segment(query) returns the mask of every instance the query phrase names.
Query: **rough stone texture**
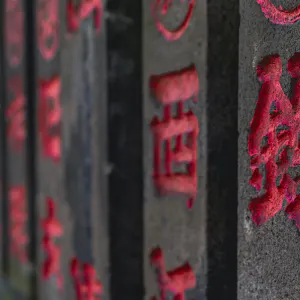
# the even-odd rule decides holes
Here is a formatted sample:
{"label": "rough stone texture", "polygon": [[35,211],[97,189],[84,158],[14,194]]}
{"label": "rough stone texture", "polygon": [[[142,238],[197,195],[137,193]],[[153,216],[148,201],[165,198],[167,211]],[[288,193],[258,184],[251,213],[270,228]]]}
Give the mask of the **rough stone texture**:
{"label": "rough stone texture", "polygon": [[[264,225],[257,227],[252,222],[247,208],[251,197],[257,195],[248,182],[251,174],[249,166],[250,161],[247,149],[247,140],[249,132],[249,127],[254,111],[260,87],[256,74],[256,67],[263,57],[276,53],[281,56],[283,63],[283,73],[280,81],[285,92],[290,96],[291,79],[287,72],[287,60],[298,50],[298,40],[300,25],[284,26],[271,24],[263,15],[258,4],[254,1],[245,1],[240,1],[241,25],[240,29],[239,80],[239,170],[238,243],[238,299],[246,300],[259,299],[278,299],[291,300],[298,299],[300,291],[299,286],[299,264],[300,258],[299,249],[300,243],[299,232],[294,223],[287,218],[283,211],[279,213]],[[281,4],[286,8],[291,8],[299,5],[299,1],[278,2],[274,4]]]}
{"label": "rough stone texture", "polygon": [[[182,37],[176,41],[167,41],[156,28],[151,12],[150,1],[143,1],[143,27],[144,32],[143,41],[144,49],[143,53],[144,83],[143,89],[144,99],[144,107],[143,111],[144,119],[144,147],[144,258],[145,294],[144,299],[150,299],[151,296],[158,295],[158,285],[155,271],[150,264],[149,256],[152,248],[159,246],[163,251],[167,270],[173,269],[189,261],[197,277],[197,287],[187,294],[196,299],[203,299],[205,293],[206,231],[205,223],[206,207],[206,121],[205,106],[206,84],[206,1],[198,1],[193,14],[189,27]],[[197,103],[187,101],[185,110],[192,109],[198,118],[200,131],[198,142],[198,193],[193,208],[189,210],[186,203],[187,196],[159,196],[156,190],[152,179],[153,169],[153,136],[149,125],[155,115],[162,116],[163,106],[150,95],[149,82],[150,75],[157,75],[180,70],[193,64],[195,64],[200,79],[200,90]],[[176,28],[185,16],[187,9],[187,2],[174,1],[167,15],[163,20],[168,28]]]}

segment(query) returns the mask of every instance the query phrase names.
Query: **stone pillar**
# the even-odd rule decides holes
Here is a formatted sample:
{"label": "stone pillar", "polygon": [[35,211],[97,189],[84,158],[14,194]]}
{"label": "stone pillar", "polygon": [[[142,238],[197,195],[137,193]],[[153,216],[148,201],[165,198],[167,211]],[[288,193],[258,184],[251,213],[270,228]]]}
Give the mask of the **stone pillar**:
{"label": "stone pillar", "polygon": [[[299,63],[298,46],[297,42],[299,30],[299,23],[292,24],[299,19],[298,10],[290,11],[299,5],[298,1],[244,1],[240,1],[241,23],[240,29],[239,102],[239,177],[238,235],[239,237],[238,250],[238,299],[296,299],[299,294],[299,237],[297,225],[298,213],[295,204],[297,204],[296,192],[297,188],[297,162],[296,158],[298,146],[297,116],[298,78],[297,67]],[[279,145],[283,129],[291,134],[285,143]],[[280,120],[274,117],[277,112],[282,116]],[[268,154],[264,156],[262,150],[262,146]]]}
{"label": "stone pillar", "polygon": [[[205,296],[206,272],[206,202],[207,198],[206,185],[206,154],[207,144],[206,95],[207,91],[206,72],[206,54],[207,36],[206,1],[174,1],[166,10],[166,15],[162,14],[164,6],[151,7],[156,1],[143,1],[143,96],[143,111],[144,193],[144,269],[145,299],[164,294],[181,295],[201,299]],[[165,275],[170,280],[171,284],[158,283]],[[182,25],[179,30],[175,31],[186,18],[188,26]],[[177,127],[172,127],[172,122],[178,122]],[[174,283],[176,275],[178,282]]]}

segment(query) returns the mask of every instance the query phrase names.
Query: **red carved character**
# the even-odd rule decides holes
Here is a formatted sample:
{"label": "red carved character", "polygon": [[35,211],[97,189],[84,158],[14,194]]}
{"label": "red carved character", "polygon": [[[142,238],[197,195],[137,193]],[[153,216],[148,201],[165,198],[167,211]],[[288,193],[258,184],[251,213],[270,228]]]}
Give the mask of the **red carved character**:
{"label": "red carved character", "polygon": [[[277,55],[265,57],[257,69],[257,74],[262,84],[255,110],[254,116],[251,122],[248,143],[248,150],[251,157],[251,165],[252,175],[250,180],[250,184],[260,191],[264,188],[264,193],[253,200],[249,206],[253,220],[257,225],[262,224],[279,212],[282,208],[284,197],[289,203],[285,210],[291,219],[295,219],[298,227],[300,227],[300,218],[299,195],[297,195],[298,178],[293,178],[289,173],[289,169],[300,164],[300,146],[299,142],[300,122],[300,109],[299,105],[300,95],[300,53],[296,53],[288,62],[288,72],[296,81],[291,102],[283,91],[280,83],[280,79],[282,71],[282,65],[281,58]],[[261,169],[265,167],[266,172],[264,185]]]}
{"label": "red carved character", "polygon": [[58,4],[59,4],[58,0],[39,0],[38,5],[38,37],[39,49],[44,59],[48,60],[52,59],[55,55],[57,51],[59,43],[59,8]]}
{"label": "red carved character", "polygon": [[55,77],[48,81],[42,81],[40,84],[40,90],[39,123],[39,131],[41,138],[43,153],[45,156],[51,158],[54,162],[58,162],[61,157],[61,141],[60,132],[61,110],[60,98],[61,82],[59,77]]}
{"label": "red carved character", "polygon": [[172,4],[173,0],[155,0],[155,4],[152,5],[152,14],[158,31],[164,36],[166,40],[172,41],[180,39],[188,27],[193,13],[196,2],[195,0],[184,0],[183,2],[185,1],[189,3],[189,8],[184,20],[178,28],[173,31],[166,28],[160,20],[158,14],[165,15],[168,13],[169,8]]}
{"label": "red carved character", "polygon": [[28,259],[26,250],[28,243],[28,236],[25,229],[28,216],[26,210],[26,191],[24,186],[13,186],[9,188],[8,198],[9,196],[9,203],[10,225],[10,235],[11,241],[10,248],[12,255],[22,263],[27,263]]}
{"label": "red carved character", "polygon": [[294,24],[296,22],[300,20],[300,5],[296,8],[289,11],[290,10],[284,10],[281,6],[277,7],[272,3],[272,0],[256,0],[257,2],[261,7],[261,9],[267,19],[269,19],[272,23],[284,25],[290,24]]}
{"label": "red carved character", "polygon": [[13,93],[13,98],[6,109],[6,116],[8,124],[7,129],[7,133],[8,139],[10,143],[15,151],[20,151],[23,146],[26,137],[25,120],[25,109],[24,111],[25,103],[25,97],[23,93],[22,83],[22,79],[19,77],[14,77],[9,81],[8,86],[9,93]]}
{"label": "red carved character", "polygon": [[[166,300],[166,293],[171,292],[174,296],[174,300],[185,300],[185,291],[188,289],[193,289],[196,285],[196,278],[194,273],[192,269],[188,263],[173,270],[168,272],[166,270],[163,254],[161,248],[156,248],[151,251],[150,257],[152,266],[156,268],[158,273],[158,279],[160,291],[160,300]],[[151,299],[155,300],[158,298],[154,297]]]}
{"label": "red carved character", "polygon": [[95,300],[100,298],[103,292],[103,287],[99,280],[97,280],[97,276],[96,271],[93,266],[87,264],[83,264],[83,268],[82,268],[78,259],[74,257],[71,261],[70,268],[71,275],[76,289],[76,300]]}
{"label": "red carved character", "polygon": [[5,21],[5,29],[6,33],[5,37],[6,53],[8,59],[9,65],[14,67],[19,65],[23,57],[24,35],[24,14],[20,0],[6,0]]}
{"label": "red carved character", "polygon": [[42,275],[44,280],[48,279],[52,276],[56,276],[57,280],[57,287],[61,290],[63,286],[63,277],[60,270],[60,260],[61,252],[60,247],[54,244],[54,239],[61,237],[63,234],[63,229],[61,224],[57,218],[56,220],[56,204],[51,198],[47,198],[47,214],[46,219],[42,220],[41,225],[43,232],[42,246],[47,256],[42,266]]}
{"label": "red carved character", "polygon": [[81,22],[86,19],[93,13],[94,13],[94,24],[97,32],[100,32],[101,28],[101,20],[103,12],[103,7],[102,0],[81,0],[79,5],[76,9],[72,0],[69,0],[67,8],[67,19],[69,31],[74,32],[76,32],[79,28]]}
{"label": "red carved character", "polygon": [[[180,71],[151,77],[150,80],[150,87],[155,97],[164,107],[163,121],[159,121],[158,117],[154,118],[151,124],[151,128],[154,136],[154,172],[153,176],[156,187],[161,193],[166,194],[175,192],[189,195],[191,197],[188,201],[188,207],[192,207],[193,202],[197,192],[198,187],[197,168],[197,139],[199,132],[198,118],[194,115],[192,111],[184,112],[183,102],[194,96],[196,98],[199,91],[199,82],[197,73],[195,67],[191,67]],[[187,163],[187,172],[183,173],[176,173],[172,171],[172,162],[179,163]],[[161,161],[161,148],[165,141],[164,166],[164,172],[162,172]],[[177,103],[177,114],[174,118],[171,113],[172,104]],[[173,137],[176,141],[175,148],[172,150],[171,143]],[[187,136],[187,140],[184,144],[183,137],[185,133]]]}

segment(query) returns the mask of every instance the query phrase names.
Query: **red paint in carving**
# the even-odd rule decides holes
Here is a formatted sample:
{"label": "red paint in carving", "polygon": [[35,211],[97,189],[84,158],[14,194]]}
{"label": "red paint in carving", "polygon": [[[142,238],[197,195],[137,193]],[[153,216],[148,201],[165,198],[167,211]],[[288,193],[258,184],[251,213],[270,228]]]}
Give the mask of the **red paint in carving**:
{"label": "red paint in carving", "polygon": [[[196,278],[194,273],[191,267],[188,263],[173,270],[168,272],[166,270],[163,254],[161,248],[155,248],[151,253],[150,257],[151,263],[157,270],[158,274],[158,278],[160,293],[160,300],[166,300],[166,293],[170,292],[174,294],[174,300],[185,300],[185,291],[188,289],[193,289],[196,285]],[[152,300],[157,299],[155,296]]]}
{"label": "red paint in carving", "polygon": [[28,236],[25,229],[28,216],[26,210],[26,191],[24,186],[13,186],[9,188],[8,196],[9,198],[10,230],[10,235],[11,241],[10,248],[12,255],[22,263],[28,263],[28,258],[26,250],[28,243]]}
{"label": "red paint in carving", "polygon": [[279,24],[283,25],[292,24],[300,20],[300,5],[296,8],[290,11],[282,9],[281,5],[279,8],[274,5],[271,0],[256,0],[257,2],[261,7],[261,9],[267,19],[269,19],[272,23]]}
{"label": "red paint in carving", "polygon": [[181,37],[187,29],[189,25],[193,12],[196,2],[195,0],[188,0],[189,4],[189,8],[184,20],[181,24],[176,30],[172,31],[166,28],[159,19],[158,14],[166,15],[168,11],[169,7],[172,3],[173,0],[155,0],[155,4],[153,5],[152,6],[152,14],[158,31],[164,36],[166,40],[171,41],[177,40],[181,38]]}
{"label": "red paint in carving", "polygon": [[[265,165],[266,171],[266,179],[263,187],[265,191],[262,195],[252,200],[249,208],[252,213],[252,219],[257,225],[262,224],[275,215],[282,207],[284,198],[286,198],[289,204],[286,209],[289,217],[297,221],[297,226],[300,227],[300,210],[298,202],[297,187],[300,179],[291,177],[288,172],[289,167],[297,167],[300,163],[300,145],[299,141],[300,125],[300,108],[299,104],[300,96],[300,53],[296,53],[288,62],[288,72],[296,81],[292,100],[290,101],[283,91],[280,83],[280,79],[282,71],[282,63],[280,57],[276,55],[264,58],[257,70],[258,77],[262,83],[253,119],[250,126],[250,133],[248,141],[248,150],[251,157],[251,162],[252,176],[249,182],[260,192],[262,188],[262,177],[259,167]],[[266,145],[262,145],[264,137],[268,139]],[[271,112],[271,108],[274,103],[276,108]],[[275,182],[279,179],[279,185]]]}
{"label": "red paint in carving", "polygon": [[24,15],[22,7],[20,0],[6,0],[5,21],[5,30],[6,34],[5,36],[6,54],[8,59],[9,65],[14,67],[20,64],[23,57],[24,37]]}
{"label": "red paint in carving", "polygon": [[6,117],[8,124],[7,129],[7,133],[8,139],[12,147],[16,151],[20,151],[22,148],[26,137],[25,120],[25,113],[24,109],[25,105],[25,97],[23,93],[22,80],[20,77],[13,77],[8,83],[8,91],[13,94],[13,98],[6,109]]}
{"label": "red paint in carving", "polygon": [[76,300],[94,300],[99,299],[103,292],[103,287],[99,280],[97,280],[97,276],[96,271],[93,266],[87,264],[83,264],[83,271],[80,265],[80,263],[78,259],[74,257],[71,261],[70,268],[71,275],[73,279],[76,290]]}
{"label": "red paint in carving", "polygon": [[78,8],[75,7],[73,1],[69,0],[67,8],[67,19],[69,31],[74,32],[75,32],[79,29],[80,25],[81,22],[86,19],[93,13],[94,13],[94,24],[97,32],[100,32],[101,28],[101,22],[103,11],[103,9],[102,0],[81,0],[81,2]]}
{"label": "red paint in carving", "polygon": [[42,266],[42,275],[44,280],[48,280],[52,276],[56,276],[57,280],[57,287],[61,290],[63,286],[63,278],[62,274],[60,270],[60,261],[61,251],[59,247],[54,244],[54,239],[61,237],[63,234],[63,229],[61,224],[56,217],[56,203],[50,198],[46,199],[47,210],[47,214],[46,219],[42,220],[41,225],[43,232],[42,246],[47,256]]}
{"label": "red paint in carving", "polygon": [[52,59],[55,55],[57,51],[59,43],[59,11],[58,0],[39,0],[38,13],[38,37],[39,49],[44,59],[48,60]]}
{"label": "red paint in carving", "polygon": [[[39,131],[41,138],[44,156],[51,158],[54,162],[58,162],[61,157],[61,142],[60,131],[61,111],[60,98],[61,82],[59,77],[55,77],[49,81],[44,81],[40,82],[40,97],[39,120]],[[55,133],[50,133],[55,129]],[[49,103],[51,99],[51,103]]]}
{"label": "red paint in carving", "polygon": [[[154,172],[153,176],[157,189],[161,192],[166,194],[174,192],[184,193],[192,197],[187,202],[190,208],[197,193],[198,186],[197,173],[197,139],[199,132],[198,118],[194,115],[192,111],[184,112],[183,106],[183,102],[192,97],[197,97],[199,90],[199,79],[195,67],[191,67],[177,72],[150,77],[150,87],[156,99],[164,105],[164,114],[162,122],[156,116],[150,125],[154,135]],[[187,163],[187,173],[176,173],[172,172],[172,162],[179,163]],[[164,174],[161,170],[161,149],[163,142],[165,142],[164,169]],[[171,105],[178,102],[176,118],[171,115]],[[171,141],[174,136],[176,140],[175,150],[171,149]],[[187,134],[187,144],[183,142],[183,134]]]}

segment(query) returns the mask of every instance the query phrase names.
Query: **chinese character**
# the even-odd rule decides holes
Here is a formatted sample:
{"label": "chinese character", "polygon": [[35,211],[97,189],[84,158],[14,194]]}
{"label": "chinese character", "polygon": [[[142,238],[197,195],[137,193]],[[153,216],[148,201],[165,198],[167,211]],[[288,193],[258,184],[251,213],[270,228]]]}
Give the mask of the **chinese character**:
{"label": "chinese character", "polygon": [[81,0],[80,4],[78,8],[74,7],[73,1],[69,0],[68,2],[67,11],[67,19],[69,31],[74,32],[78,30],[81,22],[86,19],[93,13],[94,13],[94,21],[95,27],[97,32],[100,32],[101,28],[101,20],[103,11],[103,7],[102,0]]}
{"label": "chinese character", "polygon": [[55,77],[49,81],[44,81],[40,83],[40,90],[39,123],[39,131],[41,138],[43,153],[45,157],[51,158],[54,162],[58,162],[61,157],[61,143],[60,130],[61,112],[60,95],[61,83],[59,77]]}
{"label": "chinese character", "polygon": [[189,8],[184,20],[177,29],[173,31],[166,28],[160,20],[159,13],[162,15],[166,15],[168,12],[169,8],[172,4],[173,0],[155,0],[155,4],[151,6],[153,7],[151,8],[152,12],[152,15],[156,25],[157,30],[163,35],[166,40],[170,41],[174,41],[180,39],[181,37],[187,29],[189,25],[194,9],[196,2],[195,0],[184,0],[189,3]]}
{"label": "chinese character", "polygon": [[[194,273],[192,269],[188,263],[173,270],[167,272],[166,269],[163,254],[161,248],[156,248],[151,251],[150,257],[152,266],[157,270],[158,274],[158,278],[160,293],[160,300],[166,300],[166,293],[171,292],[174,296],[174,300],[185,300],[185,291],[188,289],[193,289],[196,285],[196,278]],[[158,298],[154,297],[151,299],[155,300]]]}
{"label": "chinese character", "polygon": [[20,64],[23,57],[24,37],[24,13],[21,4],[21,0],[6,0],[5,22],[6,34],[5,38],[6,42],[6,56],[7,54],[9,64],[14,67]]}
{"label": "chinese character", "polygon": [[27,263],[28,259],[26,251],[26,248],[28,244],[28,236],[26,233],[25,228],[28,216],[26,210],[26,191],[24,186],[13,186],[9,188],[9,195],[8,193],[9,201],[10,225],[11,244],[10,247],[12,254],[22,263]]}
{"label": "chinese character", "polygon": [[[280,83],[280,79],[282,71],[282,65],[281,58],[277,55],[275,55],[264,58],[257,68],[257,75],[262,84],[253,118],[250,125],[250,132],[248,140],[248,150],[251,157],[251,165],[252,175],[249,183],[260,193],[263,187],[263,193],[256,198],[254,198],[249,206],[252,216],[253,221],[258,225],[262,224],[278,213],[282,208],[284,198],[290,203],[285,210],[291,219],[295,219],[298,227],[300,226],[300,218],[299,195],[297,195],[297,187],[300,180],[292,177],[289,173],[289,168],[298,166],[300,162],[299,134],[300,130],[300,109],[299,105],[300,89],[300,53],[296,53],[288,62],[288,72],[296,81],[292,100],[290,101],[283,91]],[[265,169],[265,182],[263,183],[263,169]]]}
{"label": "chinese character", "polygon": [[7,133],[8,139],[12,146],[15,151],[20,151],[23,146],[26,137],[25,118],[25,109],[24,111],[25,103],[25,97],[23,93],[22,86],[22,81],[20,77],[13,77],[8,83],[8,90],[13,93],[13,98],[6,109],[6,116],[8,124],[7,127]]}
{"label": "chinese character", "polygon": [[61,223],[55,218],[56,212],[56,203],[50,198],[46,198],[47,211],[47,215],[45,219],[41,221],[41,226],[43,230],[44,235],[42,241],[42,246],[47,256],[42,266],[42,273],[43,279],[47,280],[52,276],[56,276],[57,280],[57,287],[61,290],[63,286],[63,277],[60,270],[60,260],[61,252],[60,247],[54,244],[54,239],[61,237],[63,234],[63,229]]}
{"label": "chinese character", "polygon": [[59,37],[58,33],[59,27],[59,13],[58,0],[39,0],[38,15],[38,35],[39,49],[42,55],[46,60],[50,60],[55,56],[59,43]]}
{"label": "chinese character", "polygon": [[274,5],[271,0],[256,0],[257,2],[261,7],[261,9],[267,19],[269,19],[272,23],[284,25],[293,24],[298,21],[300,20],[300,5],[296,8],[289,11],[290,10],[285,10],[280,6],[279,8]]}
{"label": "chinese character", "polygon": [[70,269],[76,290],[76,294],[77,296],[76,300],[94,300],[99,299],[103,292],[103,287],[99,280],[97,280],[97,276],[96,271],[93,266],[87,264],[83,264],[83,268],[81,268],[80,263],[77,258],[73,258],[71,261]]}
{"label": "chinese character", "polygon": [[[163,118],[161,122],[156,116],[151,123],[151,127],[154,137],[154,172],[153,176],[156,187],[161,193],[166,194],[174,192],[186,194],[191,197],[188,201],[188,207],[192,207],[193,202],[197,192],[198,187],[197,168],[197,139],[199,132],[198,118],[194,115],[192,111],[184,112],[183,102],[194,96],[196,98],[199,91],[199,82],[197,73],[195,68],[191,67],[177,72],[156,76],[150,77],[150,87],[155,97],[164,107]],[[172,167],[172,162],[179,164],[185,163],[188,171],[180,173],[173,172]],[[177,116],[172,116],[171,111],[172,105],[177,103]],[[162,171],[161,162],[161,152],[164,145],[164,172]],[[175,146],[172,150],[171,140],[175,138]],[[183,136],[186,135],[186,142],[184,142]]]}

